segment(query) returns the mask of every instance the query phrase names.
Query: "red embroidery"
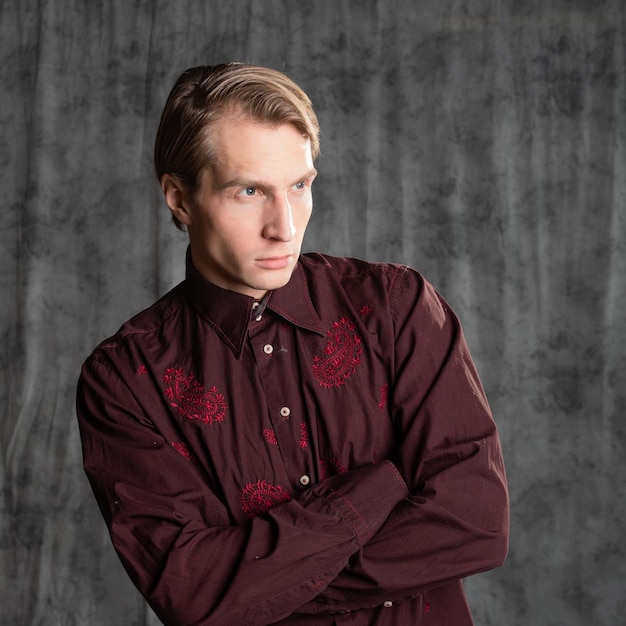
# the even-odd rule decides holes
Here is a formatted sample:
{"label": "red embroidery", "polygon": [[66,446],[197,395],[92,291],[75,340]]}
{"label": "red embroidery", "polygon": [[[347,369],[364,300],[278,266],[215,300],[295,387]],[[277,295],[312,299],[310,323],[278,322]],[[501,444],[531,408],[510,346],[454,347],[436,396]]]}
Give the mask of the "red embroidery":
{"label": "red embroidery", "polygon": [[360,310],[360,314],[363,316],[365,316],[372,312],[373,310],[373,308],[369,305],[363,305]]}
{"label": "red embroidery", "polygon": [[254,517],[265,513],[274,506],[291,500],[291,496],[287,490],[280,486],[270,484],[263,480],[260,480],[255,483],[250,483],[246,485],[242,491],[241,498],[241,505],[244,512],[250,517]]}
{"label": "red embroidery", "polygon": [[278,445],[275,432],[273,429],[263,429],[263,435],[267,443],[271,445]]}
{"label": "red embroidery", "polygon": [[193,456],[190,451],[186,444],[182,442],[172,442],[172,447],[183,457],[188,460],[192,460]]}
{"label": "red embroidery", "polygon": [[147,369],[145,365],[141,364],[136,370],[136,375],[140,376],[145,374],[147,373]]}
{"label": "red embroidery", "polygon": [[325,479],[338,474],[345,472],[346,468],[342,465],[338,459],[334,457],[325,457],[320,459],[320,473],[321,479]]}
{"label": "red embroidery", "polygon": [[388,384],[385,384],[381,386],[380,392],[379,409],[383,409],[386,407],[388,398],[389,386]]}
{"label": "red embroidery", "polygon": [[176,408],[179,415],[191,420],[197,420],[204,423],[223,422],[225,417],[228,406],[222,394],[220,394],[215,386],[211,387],[207,392],[202,384],[196,381],[193,375],[186,375],[181,368],[168,368],[163,377],[163,382],[165,386],[165,394],[170,402],[170,406]]}
{"label": "red embroidery", "polygon": [[431,608],[431,606],[429,602],[426,602],[425,604],[424,611],[425,613],[429,613]]}
{"label": "red embroidery", "polygon": [[361,339],[356,330],[355,324],[345,317],[334,323],[327,333],[327,343],[322,356],[315,356],[313,362],[313,372],[319,384],[326,388],[342,386],[354,372],[356,368],[361,362],[360,356],[362,352]]}
{"label": "red embroidery", "polygon": [[309,440],[308,432],[308,428],[306,423],[300,423],[300,435],[299,446],[303,449],[307,448]]}

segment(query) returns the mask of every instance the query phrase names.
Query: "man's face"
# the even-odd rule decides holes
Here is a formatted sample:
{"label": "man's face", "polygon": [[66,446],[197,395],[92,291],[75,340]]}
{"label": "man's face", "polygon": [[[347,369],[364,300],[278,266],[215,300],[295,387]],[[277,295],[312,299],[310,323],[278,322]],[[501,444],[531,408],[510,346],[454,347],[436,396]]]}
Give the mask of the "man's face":
{"label": "man's face", "polygon": [[188,227],[193,263],[203,276],[218,286],[247,295],[259,298],[267,291],[284,286],[290,278],[300,253],[304,233],[312,211],[311,186],[316,174],[313,164],[310,143],[292,124],[272,126],[227,116],[214,129],[215,153],[219,155],[216,164],[205,169],[200,174],[198,190],[193,197],[186,200],[186,217],[183,221]]}

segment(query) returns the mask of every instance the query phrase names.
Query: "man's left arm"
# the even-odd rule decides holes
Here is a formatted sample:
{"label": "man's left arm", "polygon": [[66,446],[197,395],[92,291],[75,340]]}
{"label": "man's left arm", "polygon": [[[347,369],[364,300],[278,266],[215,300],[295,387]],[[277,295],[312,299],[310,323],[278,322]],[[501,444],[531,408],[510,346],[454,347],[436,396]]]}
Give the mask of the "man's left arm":
{"label": "man's left arm", "polygon": [[457,317],[429,284],[416,273],[408,270],[396,299],[395,320],[396,333],[394,386],[391,391],[392,415],[401,439],[394,462],[409,486],[410,495],[396,506],[383,526],[314,602],[303,608],[303,612],[330,612],[361,609],[416,596],[436,586],[496,567],[503,563],[508,549],[508,494],[499,438],[484,392],[473,363]]}

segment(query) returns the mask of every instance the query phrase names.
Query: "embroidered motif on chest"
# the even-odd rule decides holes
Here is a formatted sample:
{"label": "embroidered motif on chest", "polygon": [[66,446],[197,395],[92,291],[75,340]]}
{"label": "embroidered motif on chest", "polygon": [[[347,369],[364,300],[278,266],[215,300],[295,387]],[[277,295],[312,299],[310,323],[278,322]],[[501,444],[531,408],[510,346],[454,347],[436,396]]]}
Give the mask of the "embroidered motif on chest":
{"label": "embroidered motif on chest", "polygon": [[277,440],[275,431],[272,429],[263,429],[263,436],[266,442],[271,445],[278,445],[278,441]]}
{"label": "embroidered motif on chest", "polygon": [[171,445],[181,456],[187,460],[191,461],[195,460],[187,445],[183,442],[172,442]]}
{"label": "embroidered motif on chest", "polygon": [[242,509],[249,517],[253,517],[264,514],[277,504],[287,502],[291,500],[291,495],[286,489],[278,485],[271,484],[264,480],[260,480],[255,483],[248,483],[242,491],[240,500]]}
{"label": "embroidered motif on chest", "polygon": [[300,434],[299,445],[302,450],[308,448],[309,443],[309,439],[308,428],[307,424],[303,422],[300,425]]}
{"label": "embroidered motif on chest", "polygon": [[322,355],[315,356],[313,360],[313,373],[319,384],[326,388],[342,386],[354,372],[361,361],[362,346],[360,337],[353,322],[346,317],[342,317],[339,321],[334,323],[327,333],[327,343]]}
{"label": "embroidered motif on chest", "polygon": [[382,411],[387,405],[389,392],[389,385],[387,384],[383,384],[380,389],[380,394],[379,407]]}
{"label": "embroidered motif on chest", "polygon": [[203,385],[196,381],[193,375],[187,374],[180,368],[168,368],[163,376],[164,392],[169,401],[170,406],[176,409],[179,415],[190,420],[196,420],[206,424],[211,424],[224,421],[228,407],[224,397],[215,386],[207,390]]}
{"label": "embroidered motif on chest", "polygon": [[346,471],[346,469],[336,457],[324,457],[319,460],[320,470],[320,475],[321,479],[325,479],[338,474],[342,473]]}

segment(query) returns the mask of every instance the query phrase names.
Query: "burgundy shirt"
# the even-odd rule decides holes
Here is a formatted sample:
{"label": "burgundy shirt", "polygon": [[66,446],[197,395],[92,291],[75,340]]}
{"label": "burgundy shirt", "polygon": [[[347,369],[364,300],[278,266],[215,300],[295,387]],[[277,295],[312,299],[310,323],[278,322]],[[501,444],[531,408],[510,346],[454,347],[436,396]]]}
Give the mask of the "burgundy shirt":
{"label": "burgundy shirt", "polygon": [[309,254],[303,255],[288,285],[271,293],[260,306],[250,297],[216,287],[201,277],[188,258],[186,280],[100,345],[86,361],[79,384],[77,404],[86,471],[118,553],[132,580],[166,625],[302,624],[307,625],[356,624],[458,626],[472,625],[460,578],[502,564],[508,547],[508,502],[505,475],[496,428],[456,316],[428,282],[408,267]]}

